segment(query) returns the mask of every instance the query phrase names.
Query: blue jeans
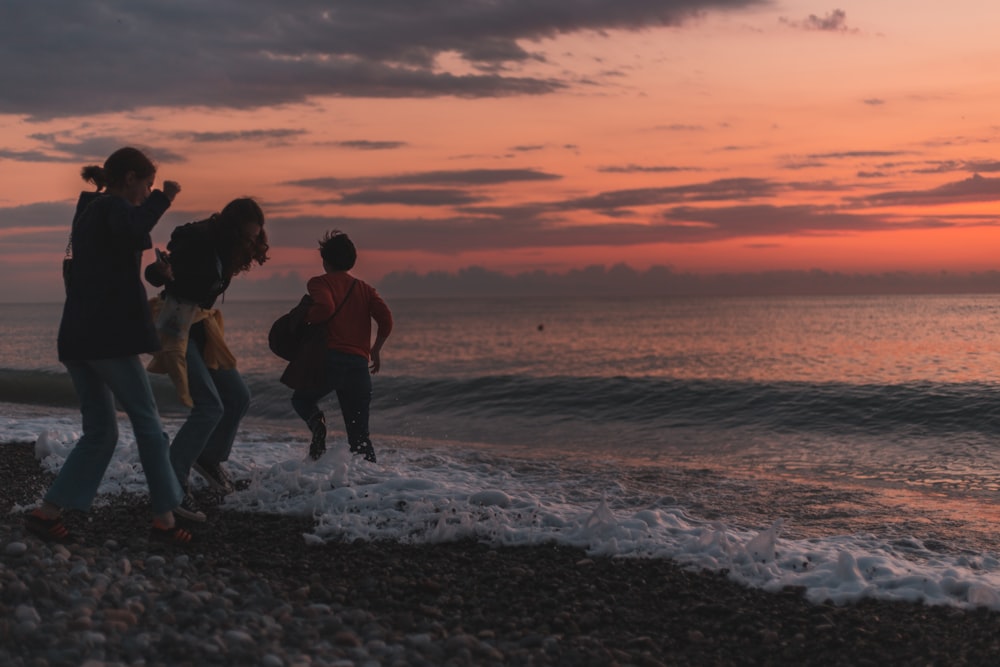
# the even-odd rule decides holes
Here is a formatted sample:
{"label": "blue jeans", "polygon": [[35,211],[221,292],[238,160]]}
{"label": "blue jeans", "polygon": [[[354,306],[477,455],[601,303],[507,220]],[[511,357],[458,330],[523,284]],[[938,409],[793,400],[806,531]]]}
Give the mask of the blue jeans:
{"label": "blue jeans", "polygon": [[170,512],[180,504],[182,492],[169,462],[167,434],[163,430],[147,374],[138,356],[65,363],[80,401],[83,434],[69,454],[44,499],[60,508],[85,511],[90,508],[117,445],[119,435],[115,402],[116,398],[131,422],[142,467],[148,485],[153,515]]}
{"label": "blue jeans", "polygon": [[178,481],[186,487],[192,465],[199,459],[207,463],[217,463],[228,460],[239,426],[249,407],[250,392],[237,369],[209,369],[205,364],[201,351],[195,341],[191,340],[187,347],[186,359],[189,388],[193,406],[186,421],[177,432],[170,447],[170,460]]}
{"label": "blue jeans", "polygon": [[307,421],[320,410],[317,404],[330,393],[336,391],[350,445],[358,445],[369,440],[369,414],[372,391],[372,384],[367,359],[359,355],[346,353],[335,350],[327,350],[325,371],[325,384],[321,389],[314,391],[294,390],[291,400],[293,408],[302,419]]}

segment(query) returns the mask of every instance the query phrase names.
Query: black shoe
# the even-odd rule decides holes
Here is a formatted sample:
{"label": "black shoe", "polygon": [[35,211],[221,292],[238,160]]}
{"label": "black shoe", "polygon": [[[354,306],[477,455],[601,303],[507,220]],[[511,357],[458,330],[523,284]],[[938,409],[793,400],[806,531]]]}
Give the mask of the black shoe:
{"label": "black shoe", "polygon": [[190,492],[185,490],[185,492],[180,505],[173,510],[174,514],[181,517],[192,521],[201,522],[205,522],[207,517],[204,513],[200,511],[194,498]]}
{"label": "black shoe", "polygon": [[326,439],[327,431],[325,421],[325,417],[322,412],[318,412],[306,422],[312,435],[309,452],[309,457],[314,460],[318,460],[326,452]]}
{"label": "black shoe", "polygon": [[224,495],[227,495],[233,492],[235,488],[231,479],[220,463],[216,462],[210,463],[199,459],[192,466],[195,471],[205,479],[214,490]]}
{"label": "black shoe", "polygon": [[376,455],[372,443],[367,439],[359,443],[350,445],[350,452],[356,455],[363,454],[365,460],[374,463],[376,462]]}

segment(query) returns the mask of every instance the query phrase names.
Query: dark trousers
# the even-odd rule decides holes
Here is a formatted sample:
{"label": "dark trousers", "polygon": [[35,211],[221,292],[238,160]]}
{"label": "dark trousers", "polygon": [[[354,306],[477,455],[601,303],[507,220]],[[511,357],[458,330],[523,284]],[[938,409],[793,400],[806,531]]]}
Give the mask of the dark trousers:
{"label": "dark trousers", "polygon": [[320,410],[319,402],[332,392],[336,392],[350,446],[355,446],[369,440],[369,414],[372,391],[372,384],[367,359],[362,356],[328,349],[325,364],[325,384],[318,390],[294,390],[291,401],[294,410],[306,422]]}

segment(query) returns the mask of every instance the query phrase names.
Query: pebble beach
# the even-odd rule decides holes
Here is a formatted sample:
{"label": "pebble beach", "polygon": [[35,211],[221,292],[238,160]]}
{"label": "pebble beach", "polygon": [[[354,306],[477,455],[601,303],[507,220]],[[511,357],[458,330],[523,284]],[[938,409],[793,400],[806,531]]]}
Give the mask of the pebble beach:
{"label": "pebble beach", "polygon": [[106,497],[88,514],[67,517],[76,542],[64,545],[41,542],[23,530],[22,517],[52,481],[35,460],[31,443],[4,446],[0,476],[0,664],[15,666],[190,665],[338,666],[427,665],[985,665],[1000,656],[1000,613],[870,600],[843,606],[810,603],[795,589],[772,594],[733,583],[723,573],[687,570],[666,559],[598,558],[567,546],[495,547],[470,541],[428,545],[375,542],[306,544],[311,519],[213,509],[206,524],[192,526],[197,542],[181,549],[148,542],[148,506],[143,496]]}

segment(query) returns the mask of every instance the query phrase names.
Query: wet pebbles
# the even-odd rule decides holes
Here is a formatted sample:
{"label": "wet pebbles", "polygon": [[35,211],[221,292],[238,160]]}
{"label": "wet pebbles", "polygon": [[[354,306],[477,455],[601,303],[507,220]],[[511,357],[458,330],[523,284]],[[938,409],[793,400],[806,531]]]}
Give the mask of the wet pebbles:
{"label": "wet pebbles", "polygon": [[40,542],[24,533],[16,506],[34,503],[51,480],[39,470],[28,445],[0,445],[0,664],[13,666],[188,665],[338,666],[415,665],[993,665],[1000,654],[1000,615],[994,612],[867,601],[847,607],[808,604],[797,591],[770,594],[736,585],[720,574],[684,571],[669,561],[601,559],[564,547],[496,548],[470,542],[419,546],[394,543],[344,543],[310,547],[302,537],[311,527],[308,519],[212,511],[208,524],[195,527],[198,544],[185,549],[158,547],[147,542],[148,509],[142,497],[121,496],[85,516],[69,516],[68,525],[80,541],[66,546]]}

